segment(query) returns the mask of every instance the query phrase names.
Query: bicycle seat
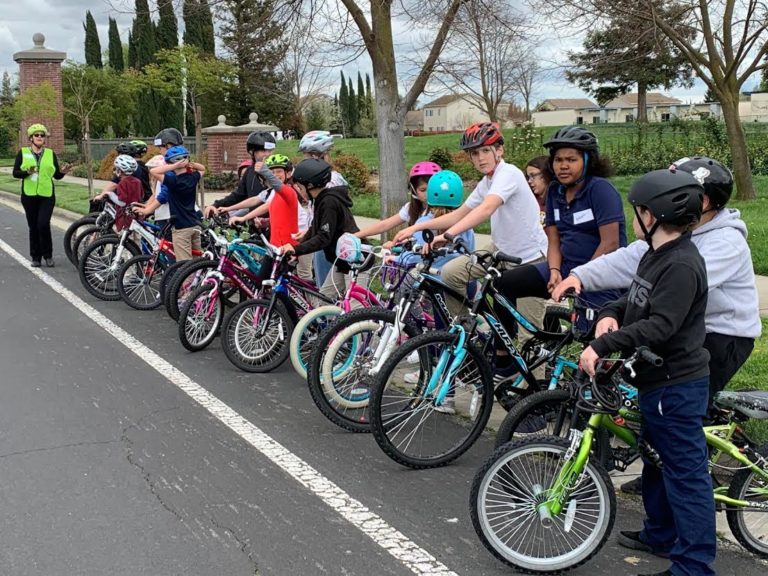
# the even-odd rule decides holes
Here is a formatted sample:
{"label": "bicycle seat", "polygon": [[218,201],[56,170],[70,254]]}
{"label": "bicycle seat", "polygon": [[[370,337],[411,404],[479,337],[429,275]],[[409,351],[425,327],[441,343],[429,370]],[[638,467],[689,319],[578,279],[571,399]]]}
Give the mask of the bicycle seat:
{"label": "bicycle seat", "polygon": [[715,395],[714,402],[718,407],[734,410],[752,419],[768,419],[768,392],[764,391],[755,391],[745,390],[743,391],[721,391]]}

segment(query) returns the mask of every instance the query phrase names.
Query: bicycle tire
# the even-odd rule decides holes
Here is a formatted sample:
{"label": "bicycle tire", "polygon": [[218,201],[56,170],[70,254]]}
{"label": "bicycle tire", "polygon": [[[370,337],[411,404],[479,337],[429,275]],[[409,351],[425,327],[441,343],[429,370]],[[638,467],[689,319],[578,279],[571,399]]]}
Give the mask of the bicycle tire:
{"label": "bicycle tire", "polygon": [[[282,302],[275,300],[269,320],[265,315],[271,301],[266,299],[256,299],[243,302],[234,307],[227,315],[222,326],[222,347],[227,358],[240,370],[253,373],[269,372],[277,368],[288,358],[290,337],[294,327],[293,321]],[[256,330],[261,329],[266,321],[270,323],[265,327],[268,331],[259,343],[247,342],[247,337],[255,335]]]}
{"label": "bicycle tire", "polygon": [[[88,292],[97,298],[107,301],[116,301],[120,299],[117,283],[117,274],[125,261],[139,254],[140,250],[133,242],[126,240],[123,244],[123,251],[121,257],[121,262],[116,264],[113,271],[112,261],[120,241],[120,237],[111,235],[93,242],[84,253],[78,265],[78,271],[81,282]],[[110,252],[112,255],[109,262],[107,262],[104,252],[108,246],[112,247]],[[100,276],[100,269],[107,274]]]}
{"label": "bicycle tire", "polygon": [[[179,316],[178,330],[180,342],[188,351],[195,352],[205,349],[215,338],[221,325],[223,316],[223,304],[220,297],[217,285],[213,283],[206,283],[196,288],[190,295],[189,299],[185,304]],[[199,316],[201,318],[200,322],[206,321],[201,330],[199,337],[195,336],[197,332],[195,325]],[[210,312],[201,308],[208,304],[212,298],[216,300],[210,305],[215,306],[212,317]],[[215,295],[206,294],[215,290]],[[205,302],[197,302],[204,297]]]}
{"label": "bicycle tire", "polygon": [[79,235],[75,239],[73,243],[73,257],[75,266],[77,266],[86,249],[95,241],[108,236],[118,236],[112,229],[106,230],[100,226],[92,225],[86,227],[80,231]]}
{"label": "bicycle tire", "polygon": [[63,239],[63,245],[65,254],[67,258],[73,265],[77,265],[77,261],[74,257],[73,252],[74,242],[84,227],[94,225],[98,217],[87,215],[72,222],[65,232]]}
{"label": "bicycle tire", "polygon": [[[527,438],[534,434],[538,436],[550,436],[567,437],[570,426],[570,420],[566,423],[567,413],[563,412],[567,409],[566,405],[571,398],[571,391],[564,389],[555,389],[553,390],[543,390],[522,398],[506,415],[498,430],[495,443],[496,448],[516,438],[516,434],[525,434]],[[548,424],[553,424],[555,428],[550,428]]]}
{"label": "bicycle tire", "polygon": [[[186,302],[189,295],[193,289],[199,286],[199,283],[205,275],[204,271],[217,268],[218,263],[217,261],[204,258],[198,258],[186,262],[182,268],[176,275],[170,286],[170,292],[166,309],[170,317],[178,322],[181,310]],[[180,293],[183,285],[189,280],[191,275],[197,274],[203,272],[185,288],[185,296]]]}
{"label": "bicycle tire", "polygon": [[302,379],[306,380],[308,372],[307,366],[319,334],[327,328],[335,318],[343,314],[342,308],[334,305],[326,305],[314,309],[303,316],[295,326],[291,336],[290,347],[290,358],[293,368]]}
{"label": "bicycle tire", "polygon": [[[768,521],[768,510],[755,511],[730,506],[726,510],[726,515],[729,527],[737,541],[747,550],[762,558],[768,558]],[[755,480],[759,483],[761,503],[768,502],[765,491],[768,486],[768,481],[759,477],[751,469],[742,469],[735,474],[728,489],[728,497],[738,500],[750,500],[750,488]],[[759,522],[763,527],[762,537],[755,535],[745,516],[749,513],[762,514],[764,518]],[[757,451],[768,458],[768,445],[764,445]],[[768,467],[764,470],[768,472]]]}
{"label": "bicycle tire", "polygon": [[[134,309],[143,311],[157,309],[162,303],[160,284],[165,273],[165,267],[162,263],[158,254],[141,254],[126,261],[118,273],[117,283],[120,296],[125,303]],[[136,278],[132,282],[126,282],[130,277]],[[146,295],[142,299],[141,295]]]}
{"label": "bicycle tire", "polygon": [[[412,338],[398,348],[384,364],[374,381],[371,398],[370,418],[373,435],[381,449],[392,459],[402,465],[415,469],[435,468],[448,464],[468,450],[482,433],[489,419],[494,401],[491,369],[482,352],[469,343],[465,345],[466,355],[450,388],[455,400],[457,413],[445,413],[447,396],[442,405],[436,404],[437,398],[423,398],[424,387],[432,376],[433,368],[446,347],[452,347],[456,336],[445,331],[432,331]],[[418,352],[419,374],[414,384],[394,371],[412,352]],[[437,447],[432,454],[406,452],[409,448],[426,450],[427,441]],[[421,437],[414,442],[417,431]],[[456,434],[457,440],[450,439]]]}
{"label": "bicycle tire", "polygon": [[[471,520],[476,533],[487,550],[499,560],[519,571],[532,574],[543,573],[555,574],[569,570],[583,564],[597,554],[610,536],[615,520],[617,506],[615,492],[609,474],[599,463],[588,460],[568,503],[560,514],[551,516],[551,525],[545,527],[537,508],[556,476],[564,456],[570,447],[570,442],[560,437],[519,439],[503,445],[494,452],[477,472],[472,483],[469,503]],[[542,461],[541,474],[552,477],[540,478],[531,472],[518,474],[513,464],[519,467],[524,465],[523,458],[531,455],[532,465]],[[529,539],[542,554],[536,555],[513,549],[509,540],[518,537]],[[586,538],[577,547],[574,543],[576,532],[584,530],[591,524],[595,524]],[[506,527],[514,530],[504,535]],[[576,520],[576,514],[587,515]],[[594,486],[590,491],[587,480]],[[522,526],[525,520],[529,521],[528,526]],[[553,463],[542,462],[549,458]]]}
{"label": "bicycle tire", "polygon": [[167,267],[163,275],[160,287],[161,300],[164,307],[168,308],[168,303],[167,303],[170,291],[170,285],[176,273],[187,264],[188,261],[178,261]]}

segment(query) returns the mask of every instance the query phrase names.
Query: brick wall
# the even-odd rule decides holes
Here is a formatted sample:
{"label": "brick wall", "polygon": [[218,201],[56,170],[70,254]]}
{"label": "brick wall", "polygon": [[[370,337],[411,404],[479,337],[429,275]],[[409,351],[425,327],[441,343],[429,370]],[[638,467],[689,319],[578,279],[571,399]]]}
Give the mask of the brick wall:
{"label": "brick wall", "polygon": [[50,135],[47,140],[47,145],[59,154],[64,151],[64,132],[61,69],[61,62],[39,61],[24,61],[19,63],[19,85],[21,93],[32,86],[47,81],[51,83],[56,94],[56,108],[55,112],[24,118],[21,123],[20,140],[21,145],[27,145],[28,141],[26,131],[28,126],[34,123],[42,123],[48,128]]}
{"label": "brick wall", "polygon": [[223,171],[235,171],[240,163],[249,158],[246,148],[247,133],[231,133],[227,134],[208,134],[207,139],[207,150],[208,170],[213,174],[217,174]]}

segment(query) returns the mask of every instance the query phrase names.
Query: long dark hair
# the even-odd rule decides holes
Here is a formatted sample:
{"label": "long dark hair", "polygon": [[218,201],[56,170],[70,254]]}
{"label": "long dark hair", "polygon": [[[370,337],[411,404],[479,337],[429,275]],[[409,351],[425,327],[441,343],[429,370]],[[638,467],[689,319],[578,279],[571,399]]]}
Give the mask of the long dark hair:
{"label": "long dark hair", "polygon": [[425,203],[421,202],[418,198],[415,197],[416,192],[415,191],[419,184],[428,182],[429,178],[428,176],[418,176],[409,180],[409,194],[411,195],[408,209],[409,217],[408,226],[412,226],[424,213],[427,207]]}
{"label": "long dark hair", "polygon": [[533,167],[539,170],[548,185],[554,180],[554,175],[552,171],[549,156],[542,155],[533,158],[526,163],[526,167]]}

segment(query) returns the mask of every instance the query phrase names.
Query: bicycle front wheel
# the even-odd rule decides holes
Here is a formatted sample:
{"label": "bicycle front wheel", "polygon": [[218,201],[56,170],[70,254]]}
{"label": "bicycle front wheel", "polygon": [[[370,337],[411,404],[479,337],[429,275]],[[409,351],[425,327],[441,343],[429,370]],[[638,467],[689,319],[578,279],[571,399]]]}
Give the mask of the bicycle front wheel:
{"label": "bicycle front wheel", "polygon": [[558,477],[564,466],[572,464],[573,460],[564,460],[571,443],[563,438],[528,438],[511,442],[496,450],[475,475],[470,494],[470,510],[473,527],[484,545],[496,558],[520,571],[528,573],[557,573],[577,567],[595,555],[608,539],[615,521],[616,501],[614,489],[607,472],[597,463],[589,459],[578,478],[576,486],[570,490],[559,514],[545,514],[541,512],[543,504],[553,497]]}
{"label": "bicycle front wheel", "polygon": [[160,287],[165,271],[165,267],[160,260],[158,254],[141,254],[130,259],[123,265],[119,272],[117,281],[119,294],[125,303],[137,310],[153,310],[162,304]]}
{"label": "bicycle front wheel", "polygon": [[207,347],[215,338],[221,325],[224,307],[217,284],[207,283],[200,286],[193,291],[180,314],[178,327],[180,341],[185,348],[190,351],[200,351]]}
{"label": "bicycle front wheel", "polygon": [[296,325],[291,337],[290,346],[290,357],[293,367],[302,379],[307,378],[309,360],[315,348],[319,335],[338,317],[344,313],[340,307],[332,305],[316,308],[303,316]]}
{"label": "bicycle front wheel", "polygon": [[[729,497],[738,500],[743,500],[756,505],[753,507],[749,506],[745,508],[729,507],[726,513],[729,526],[736,539],[748,550],[763,558],[768,558],[768,507],[768,480],[749,469],[743,469],[736,474],[731,482],[728,493]],[[758,450],[764,456],[768,456],[768,447],[765,446]],[[763,469],[768,475],[768,467]]]}
{"label": "bicycle front wheel", "polygon": [[[374,438],[385,453],[398,463],[415,469],[430,468],[446,465],[460,456],[477,440],[489,419],[494,400],[491,370],[481,351],[469,344],[455,351],[455,336],[443,331],[422,334],[410,340],[396,350],[383,366],[373,385],[370,412],[371,425]],[[450,382],[447,373],[457,354],[464,356]],[[416,365],[408,365],[406,359],[414,353],[418,360]]]}

